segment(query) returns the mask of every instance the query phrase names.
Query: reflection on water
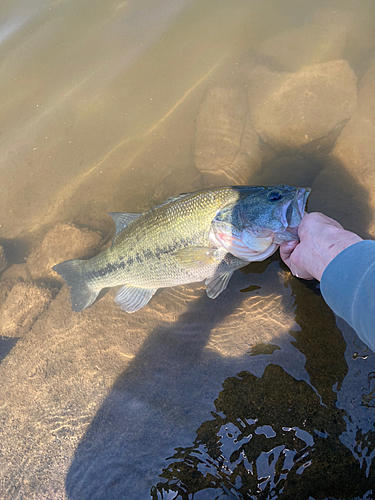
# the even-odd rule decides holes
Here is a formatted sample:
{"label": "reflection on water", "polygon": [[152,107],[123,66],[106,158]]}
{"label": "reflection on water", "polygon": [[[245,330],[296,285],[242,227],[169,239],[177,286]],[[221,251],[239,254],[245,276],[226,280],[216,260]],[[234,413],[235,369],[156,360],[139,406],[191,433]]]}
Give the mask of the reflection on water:
{"label": "reflection on water", "polygon": [[72,313],[67,290],[49,270],[79,239],[80,257],[99,250],[110,240],[114,228],[106,211],[141,212],[178,193],[229,183],[283,184],[312,187],[308,210],[321,210],[363,236],[375,237],[375,159],[373,145],[375,134],[375,10],[372,0],[315,2],[296,0],[253,2],[242,0],[176,0],[44,1],[3,0],[0,7],[1,123],[0,243],[5,252],[0,254],[0,374],[3,390],[0,408],[0,494],[1,498],[170,500],[259,499],[372,499],[375,494],[375,357],[344,322],[336,319],[323,300],[316,282],[305,283],[291,276],[277,255],[235,273],[226,291],[214,301],[208,299],[200,284],[159,291],[148,306],[132,316],[117,309],[110,292],[82,314]]}
{"label": "reflection on water", "polygon": [[[279,498],[352,498],[360,496],[372,499],[370,489],[375,487],[375,477],[369,470],[375,451],[373,443],[374,433],[373,423],[361,405],[345,402],[346,392],[365,391],[367,377],[373,378],[373,373],[368,373],[369,367],[354,365],[353,359],[346,353],[348,365],[344,362],[344,343],[331,315],[319,295],[303,291],[297,295],[297,289],[303,285],[297,282],[295,287],[291,283],[296,299],[296,318],[301,331],[290,332],[295,339],[294,345],[306,355],[305,367],[310,376],[310,383],[292,377],[280,366],[272,363],[272,356],[262,376],[258,378],[247,371],[226,379],[211,418],[201,425],[191,446],[177,449],[160,476],[164,479],[152,488],[152,498],[165,498],[165,492],[176,492],[167,498],[216,498],[264,499]],[[311,314],[324,316],[315,325],[311,325]],[[363,369],[365,373],[360,384],[355,380]],[[317,341],[321,349],[311,349],[309,344]],[[296,298],[305,295],[302,303]],[[207,494],[195,494],[202,491]]]}

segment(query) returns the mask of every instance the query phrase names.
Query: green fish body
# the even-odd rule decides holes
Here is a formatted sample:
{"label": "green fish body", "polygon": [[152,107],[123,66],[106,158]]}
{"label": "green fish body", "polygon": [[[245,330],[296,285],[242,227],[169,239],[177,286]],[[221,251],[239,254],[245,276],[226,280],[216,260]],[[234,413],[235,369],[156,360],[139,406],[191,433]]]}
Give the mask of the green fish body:
{"label": "green fish body", "polygon": [[116,235],[110,247],[89,260],[71,260],[55,265],[52,269],[62,276],[71,288],[72,310],[81,311],[93,303],[102,288],[123,285],[115,297],[116,303],[126,312],[134,312],[146,305],[158,288],[168,287],[205,280],[208,297],[215,298],[225,289],[234,271],[256,260],[263,260],[276,251],[281,242],[298,239],[296,229],[302,217],[309,190],[293,188],[286,186],[258,187],[239,186],[206,190],[182,195],[169,200],[143,214],[110,213],[116,224]]}

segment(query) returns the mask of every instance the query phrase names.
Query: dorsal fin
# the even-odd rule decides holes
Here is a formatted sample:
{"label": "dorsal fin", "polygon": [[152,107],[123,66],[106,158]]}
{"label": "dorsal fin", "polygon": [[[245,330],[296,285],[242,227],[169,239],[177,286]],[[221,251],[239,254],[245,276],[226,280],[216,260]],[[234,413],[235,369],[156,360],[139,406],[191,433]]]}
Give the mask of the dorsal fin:
{"label": "dorsal fin", "polygon": [[108,213],[112,218],[114,220],[116,227],[116,236],[126,227],[132,222],[143,214],[141,213],[125,213],[115,212],[112,212]]}
{"label": "dorsal fin", "polygon": [[173,202],[183,198],[192,193],[183,193],[177,196],[168,198],[168,199],[152,208],[150,209],[152,210],[156,209]]}
{"label": "dorsal fin", "polygon": [[[116,226],[116,232],[115,237],[126,227],[132,222],[142,215],[144,213],[129,213],[113,212],[109,212],[108,215],[110,215],[114,221]],[[190,193],[184,193],[175,197],[171,197],[156,206],[150,209],[153,210],[183,198],[187,196]]]}

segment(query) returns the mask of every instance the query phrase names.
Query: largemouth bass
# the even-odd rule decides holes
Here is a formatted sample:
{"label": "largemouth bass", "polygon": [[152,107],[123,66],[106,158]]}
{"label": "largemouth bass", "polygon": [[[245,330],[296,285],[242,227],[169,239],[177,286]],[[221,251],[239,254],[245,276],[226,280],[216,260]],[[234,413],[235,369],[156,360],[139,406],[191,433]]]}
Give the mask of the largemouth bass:
{"label": "largemouth bass", "polygon": [[306,201],[311,189],[292,187],[281,185],[268,187],[238,186],[204,190],[178,196],[167,201],[143,214],[110,213],[116,225],[116,234],[111,246],[90,260],[69,260],[54,266],[53,270],[60,274],[71,288],[72,310],[82,311],[93,303],[103,288],[122,285],[114,300],[124,311],[134,312],[146,305],[158,289],[205,280],[207,295],[213,300],[225,289],[234,271],[253,261],[261,261],[272,255],[283,241],[298,240],[297,229],[304,214]]}

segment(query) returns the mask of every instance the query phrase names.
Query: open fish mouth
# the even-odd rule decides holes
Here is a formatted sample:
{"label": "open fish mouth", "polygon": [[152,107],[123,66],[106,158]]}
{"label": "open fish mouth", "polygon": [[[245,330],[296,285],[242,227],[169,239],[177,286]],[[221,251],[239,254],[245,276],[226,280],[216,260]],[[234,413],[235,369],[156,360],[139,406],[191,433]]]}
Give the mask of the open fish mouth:
{"label": "open fish mouth", "polygon": [[301,219],[302,219],[305,213],[305,211],[307,200],[308,197],[311,192],[311,188],[299,188],[296,195],[296,201],[299,211]]}
{"label": "open fish mouth", "polygon": [[286,229],[293,234],[297,235],[298,226],[302,219],[305,213],[306,202],[311,190],[310,188],[298,188],[296,194],[294,198],[289,204],[286,210],[285,215],[285,219],[283,222]]}

